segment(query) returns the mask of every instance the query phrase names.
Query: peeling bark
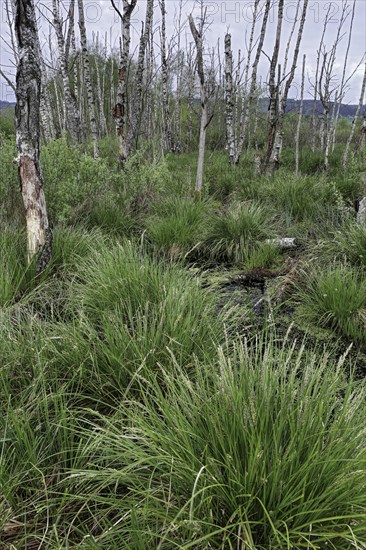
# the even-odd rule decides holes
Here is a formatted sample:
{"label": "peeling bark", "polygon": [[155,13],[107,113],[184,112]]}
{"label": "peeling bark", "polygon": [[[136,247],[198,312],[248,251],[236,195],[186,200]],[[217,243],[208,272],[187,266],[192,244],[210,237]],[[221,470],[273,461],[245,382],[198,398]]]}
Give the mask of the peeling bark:
{"label": "peeling bark", "polygon": [[40,119],[41,69],[40,51],[34,4],[33,0],[16,0],[15,7],[16,11],[15,24],[15,29],[19,55],[16,80],[16,139],[18,152],[19,178],[25,212],[27,232],[27,248],[28,262],[32,261],[41,248],[45,244],[48,227],[48,221],[39,157]]}

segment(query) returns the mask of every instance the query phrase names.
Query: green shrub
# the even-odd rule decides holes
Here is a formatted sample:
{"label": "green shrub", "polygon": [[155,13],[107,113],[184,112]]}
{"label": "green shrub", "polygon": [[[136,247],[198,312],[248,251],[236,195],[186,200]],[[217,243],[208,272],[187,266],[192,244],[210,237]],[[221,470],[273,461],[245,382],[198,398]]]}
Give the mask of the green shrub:
{"label": "green shrub", "polygon": [[214,259],[231,261],[236,263],[245,261],[248,255],[248,251],[252,249],[256,242],[271,235],[272,231],[272,221],[270,216],[266,210],[260,205],[249,203],[232,203],[228,208],[218,213],[213,213],[208,221],[208,230],[204,245],[209,256]]}
{"label": "green shrub", "polygon": [[[345,382],[339,365],[331,364],[326,355],[315,357],[305,352],[281,349],[272,341],[266,343],[260,339],[254,347],[238,345],[229,358],[221,351],[218,363],[198,364],[192,381],[178,368],[172,373],[162,372],[164,391],[156,379],[149,381],[140,377],[142,405],[127,399],[112,418],[96,416],[94,422],[83,430],[83,439],[88,442],[88,466],[70,475],[94,516],[81,529],[94,537],[94,543],[116,548],[120,546],[152,548],[236,548],[238,544],[251,550],[259,549],[322,548],[327,546],[345,550],[356,544],[362,545],[366,537],[365,452],[365,386]],[[99,538],[95,525],[101,526],[103,535]]]}
{"label": "green shrub", "polygon": [[307,321],[319,326],[331,328],[344,335],[362,341],[366,335],[366,278],[361,278],[358,272],[345,266],[331,266],[323,271],[313,272],[307,276],[304,288],[299,289],[298,294],[300,304],[299,315]]}
{"label": "green shrub", "polygon": [[68,146],[65,139],[52,141],[41,149],[41,164],[43,172],[47,206],[50,216],[55,222],[68,221],[74,209],[80,209],[83,204],[89,204],[94,202],[97,195],[110,184],[111,176],[110,170],[105,162],[101,159],[94,160],[91,156],[86,155],[78,148]]}

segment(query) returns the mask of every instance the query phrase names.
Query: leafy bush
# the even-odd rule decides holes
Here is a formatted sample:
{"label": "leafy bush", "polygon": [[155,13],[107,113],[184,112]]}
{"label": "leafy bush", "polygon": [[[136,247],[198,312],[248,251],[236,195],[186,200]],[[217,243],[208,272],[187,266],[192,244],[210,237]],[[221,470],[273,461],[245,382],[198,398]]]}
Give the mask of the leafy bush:
{"label": "leafy bush", "polygon": [[299,289],[298,294],[300,301],[299,315],[308,321],[322,327],[328,327],[356,340],[363,340],[366,335],[366,279],[360,277],[358,272],[345,266],[331,266],[323,271],[310,273],[307,277],[304,288]]}
{"label": "leafy bush", "polygon": [[[198,364],[192,381],[178,368],[172,373],[162,372],[164,391],[155,379],[140,378],[142,405],[127,399],[112,418],[96,416],[94,422],[83,430],[83,440],[88,442],[88,466],[75,470],[71,478],[95,515],[82,529],[94,536],[94,542],[112,547],[140,545],[145,548],[234,548],[239,544],[247,549],[318,548],[329,545],[346,550],[353,544],[362,544],[366,537],[365,458],[365,387],[345,382],[339,365],[330,364],[327,355],[316,358],[302,349],[298,352],[278,348],[272,340],[265,344],[260,338],[254,347],[237,346],[229,358],[221,351],[218,363]],[[103,536],[99,537],[95,525],[101,526]]]}
{"label": "leafy bush", "polygon": [[65,139],[51,141],[46,147],[42,147],[41,162],[44,178],[44,182],[47,205],[50,216],[54,221],[67,221],[75,208],[80,208],[80,205],[94,201],[97,195],[110,183],[111,177],[110,170],[102,159],[94,159],[90,156],[83,154],[77,147],[69,147]]}
{"label": "leafy bush", "polygon": [[228,208],[219,213],[212,213],[208,223],[208,229],[206,238],[204,244],[208,255],[215,259],[222,259],[234,262],[242,262],[247,258],[248,252],[252,249],[256,242],[271,235],[272,231],[272,221],[270,216],[266,210],[260,205],[249,203],[232,203]]}

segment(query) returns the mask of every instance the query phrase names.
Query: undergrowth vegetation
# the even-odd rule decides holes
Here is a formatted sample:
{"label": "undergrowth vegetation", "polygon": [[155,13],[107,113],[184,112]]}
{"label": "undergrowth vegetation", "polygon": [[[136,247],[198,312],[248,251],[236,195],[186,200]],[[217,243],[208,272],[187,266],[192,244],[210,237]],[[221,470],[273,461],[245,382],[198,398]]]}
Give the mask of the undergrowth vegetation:
{"label": "undergrowth vegetation", "polygon": [[[254,150],[245,154],[238,166],[229,166],[224,152],[207,152],[202,202],[195,202],[193,188],[196,154],[167,155],[165,159],[147,161],[144,150],[131,157],[121,172],[115,163],[116,142],[111,138],[100,142],[101,157],[95,162],[86,151],[70,147],[61,139],[42,148],[42,165],[50,217],[54,224],[52,261],[40,275],[26,265],[25,238],[12,139],[5,136],[0,147],[0,193],[0,548],[208,549],[275,550],[285,549],[364,548],[366,537],[366,500],[365,381],[366,317],[366,226],[357,224],[352,202],[366,194],[363,162],[353,161],[347,174],[337,169],[341,153],[335,148],[328,176],[317,167],[318,160],[303,149],[299,176],[292,172],[292,152],[285,147],[283,167],[272,178],[253,175]],[[337,345],[333,349],[316,340],[319,329]],[[295,249],[280,244],[283,237],[295,238]]]}

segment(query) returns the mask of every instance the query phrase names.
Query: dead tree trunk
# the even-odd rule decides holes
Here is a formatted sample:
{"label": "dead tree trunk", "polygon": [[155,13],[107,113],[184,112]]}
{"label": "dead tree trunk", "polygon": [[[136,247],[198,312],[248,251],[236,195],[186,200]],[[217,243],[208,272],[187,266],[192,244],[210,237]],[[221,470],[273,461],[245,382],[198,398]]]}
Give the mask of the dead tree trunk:
{"label": "dead tree trunk", "polygon": [[65,41],[62,29],[62,25],[59,10],[59,0],[52,0],[53,16],[53,22],[56,34],[58,45],[58,49],[60,65],[60,69],[63,83],[66,120],[66,125],[70,135],[70,139],[80,141],[80,121],[76,102],[71,93],[69,80],[68,67],[68,59],[66,55]]}
{"label": "dead tree trunk", "polygon": [[231,46],[231,36],[228,32],[225,36],[225,85],[226,107],[226,121],[227,143],[228,155],[230,164],[233,165],[235,161],[235,141],[234,128],[233,111],[234,107],[233,92],[233,62]]}
{"label": "dead tree trunk", "polygon": [[[244,145],[245,135],[245,129],[248,125],[251,110],[253,106],[256,99],[257,87],[257,75],[259,62],[263,47],[266,31],[271,5],[271,0],[266,0],[260,34],[255,57],[252,69],[251,81],[248,100],[246,104],[244,118],[243,122],[244,134],[240,139],[239,152],[242,142]],[[239,161],[239,157],[236,160],[237,164]]]}
{"label": "dead tree trunk", "polygon": [[276,76],[276,68],[278,60],[280,45],[282,27],[284,6],[284,0],[279,0],[278,7],[278,15],[276,35],[275,44],[270,66],[269,79],[269,105],[268,109],[269,115],[268,139],[265,166],[266,170],[270,169],[271,174],[275,166],[275,159],[273,159],[270,166],[270,162],[275,143],[275,139],[278,111],[278,103],[279,81],[277,87],[275,82]]}
{"label": "dead tree trunk", "polygon": [[303,59],[302,74],[301,85],[300,100],[300,104],[298,120],[295,142],[296,152],[296,174],[300,173],[299,172],[299,150],[300,132],[302,119],[303,109],[304,87],[305,77],[306,55],[304,53]]}
{"label": "dead tree trunk", "polygon": [[198,161],[195,188],[195,196],[196,200],[200,200],[202,191],[204,162],[205,151],[206,133],[208,122],[208,110],[207,105],[208,101],[206,88],[203,59],[203,31],[205,19],[205,13],[201,13],[200,25],[198,30],[190,13],[189,18],[189,23],[191,32],[195,42],[196,48],[197,71],[200,83],[201,116],[199,142]]}
{"label": "dead tree trunk", "polygon": [[[258,15],[259,0],[254,0],[253,17],[247,55],[245,70],[244,86],[242,102],[242,110],[240,123],[239,138],[236,145],[235,164],[239,163],[240,158],[246,138],[250,107],[250,94],[248,94],[249,70],[253,48],[254,35],[256,23]],[[265,32],[265,27],[267,23],[268,12],[265,10],[264,19],[264,30],[263,27],[259,40],[260,50],[262,49]],[[258,59],[255,60],[256,66],[253,65],[253,75],[256,74],[257,67],[261,51],[259,51]],[[258,56],[258,49],[257,54]]]}
{"label": "dead tree trunk", "polygon": [[46,242],[49,228],[39,157],[40,119],[41,69],[40,49],[37,31],[35,8],[33,0],[15,0],[15,30],[18,46],[19,57],[17,69],[16,82],[16,137],[18,153],[19,177],[26,217],[28,262],[30,263]]}
{"label": "dead tree trunk", "polygon": [[166,51],[166,17],[165,0],[160,0],[160,7],[162,19],[161,26],[161,35],[160,39],[161,45],[161,57],[162,79],[162,105],[163,125],[163,129],[165,146],[169,152],[173,150],[172,137],[170,126],[170,118],[168,84],[169,79],[168,76],[168,63]]}
{"label": "dead tree trunk", "polygon": [[91,132],[93,142],[94,158],[99,157],[98,140],[98,133],[95,114],[95,104],[93,94],[90,71],[89,59],[87,45],[86,29],[85,24],[83,0],[78,0],[79,25],[81,42],[83,63],[84,74],[87,96],[87,100],[89,115],[90,130]]}
{"label": "dead tree trunk", "polygon": [[[119,142],[119,161],[122,166],[127,159],[126,125],[127,119],[127,74],[131,37],[130,31],[131,23],[131,16],[138,0],[131,0],[130,2],[123,0],[123,15],[120,13],[113,0],[111,0],[113,7],[120,17],[123,29],[122,46],[120,49],[120,56],[118,74],[117,100],[113,110],[113,116],[115,120],[117,134]],[[112,83],[113,81],[113,58],[112,60]]]}
{"label": "dead tree trunk", "polygon": [[[279,110],[276,125],[274,145],[270,156],[271,174],[275,166],[279,167],[283,142],[283,126],[288,96],[295,74],[297,62],[306,16],[308,4],[308,0],[303,0],[303,8],[296,42],[294,50],[292,65],[279,100]],[[294,23],[292,30],[287,46],[285,56],[283,74],[282,80],[286,79],[286,70],[291,40],[296,24],[296,17]]]}
{"label": "dead tree trunk", "polygon": [[142,113],[142,98],[144,75],[145,57],[149,36],[151,35],[153,19],[153,12],[154,0],[147,0],[145,24],[142,30],[139,47],[135,82],[132,106],[131,121],[127,143],[127,154],[129,155],[133,145],[138,140],[139,129]]}
{"label": "dead tree trunk", "polygon": [[[346,171],[347,167],[349,152],[350,146],[354,136],[355,131],[356,123],[359,117],[363,104],[365,94],[366,86],[366,61],[365,63],[365,67],[362,85],[360,97],[357,109],[353,120],[352,125],[351,131],[347,141],[346,147],[344,152],[342,166],[344,171]],[[362,131],[361,134],[362,137]]]}

